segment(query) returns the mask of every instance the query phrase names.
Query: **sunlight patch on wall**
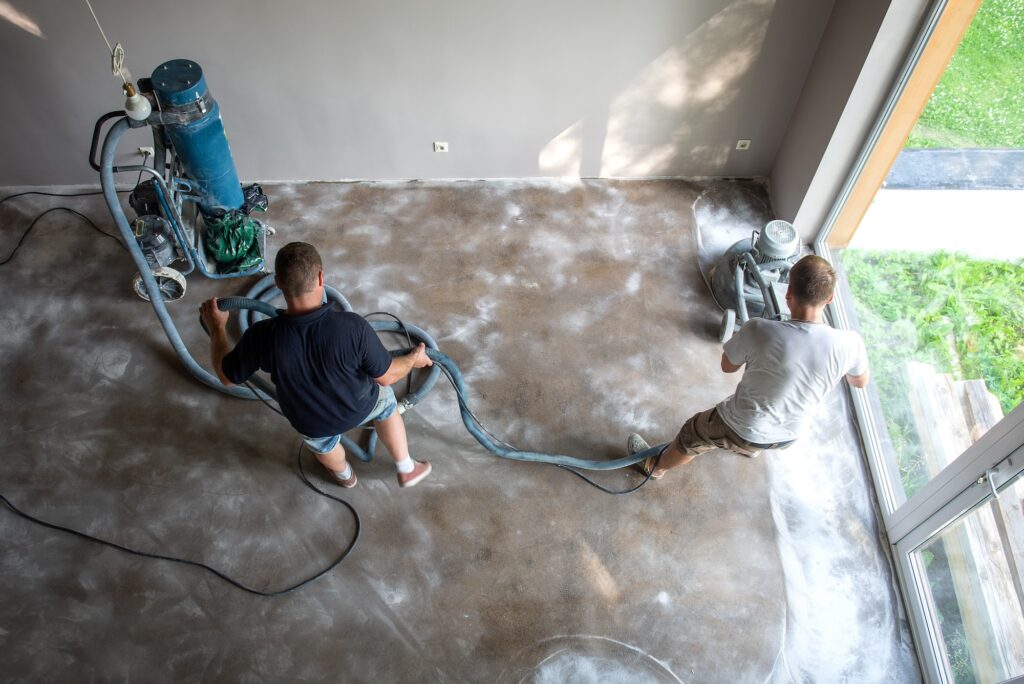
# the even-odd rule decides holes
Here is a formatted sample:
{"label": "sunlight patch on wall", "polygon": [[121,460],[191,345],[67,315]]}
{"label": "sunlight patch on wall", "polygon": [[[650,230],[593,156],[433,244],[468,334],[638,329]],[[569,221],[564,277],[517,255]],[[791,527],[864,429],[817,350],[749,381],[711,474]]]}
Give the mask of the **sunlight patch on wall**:
{"label": "sunlight patch on wall", "polygon": [[565,129],[543,147],[538,158],[538,166],[542,175],[550,177],[562,177],[579,178],[582,153],[582,119]]}
{"label": "sunlight patch on wall", "polygon": [[716,14],[676,45],[669,48],[640,72],[630,85],[613,100],[610,110],[606,137],[602,154],[601,177],[628,176],[672,175],[675,161],[682,155],[712,172],[725,166],[731,146],[729,141],[716,142],[698,138],[704,128],[715,127],[714,119],[729,107],[740,93],[743,78],[756,63],[764,43],[776,0],[739,0]]}

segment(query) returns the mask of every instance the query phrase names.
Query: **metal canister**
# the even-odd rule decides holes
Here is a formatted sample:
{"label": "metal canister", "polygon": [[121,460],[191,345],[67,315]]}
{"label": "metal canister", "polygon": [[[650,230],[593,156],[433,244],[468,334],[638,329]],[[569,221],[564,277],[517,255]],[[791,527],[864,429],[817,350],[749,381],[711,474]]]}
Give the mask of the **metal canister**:
{"label": "metal canister", "polygon": [[175,59],[160,65],[154,70],[151,80],[160,108],[160,118],[171,144],[192,184],[201,209],[208,215],[220,210],[238,209],[243,205],[244,199],[217,103],[211,96],[201,67],[196,62],[185,59]]}

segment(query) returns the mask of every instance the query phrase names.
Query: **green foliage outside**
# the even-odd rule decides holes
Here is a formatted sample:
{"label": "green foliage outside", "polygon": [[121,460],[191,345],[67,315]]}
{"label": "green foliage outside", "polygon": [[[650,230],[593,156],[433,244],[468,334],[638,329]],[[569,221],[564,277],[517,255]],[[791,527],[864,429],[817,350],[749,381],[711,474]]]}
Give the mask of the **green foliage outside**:
{"label": "green foliage outside", "polygon": [[906,144],[907,147],[995,147],[1024,148],[1024,0],[985,0],[975,17]]}
{"label": "green foliage outside", "polygon": [[956,380],[982,379],[1007,413],[1024,400],[1024,263],[975,260],[967,256],[945,253],[880,252],[850,249],[843,253],[843,261],[856,309],[889,433],[908,497],[925,482],[914,421],[908,406],[903,365],[909,359],[931,364],[939,372],[951,374]]}

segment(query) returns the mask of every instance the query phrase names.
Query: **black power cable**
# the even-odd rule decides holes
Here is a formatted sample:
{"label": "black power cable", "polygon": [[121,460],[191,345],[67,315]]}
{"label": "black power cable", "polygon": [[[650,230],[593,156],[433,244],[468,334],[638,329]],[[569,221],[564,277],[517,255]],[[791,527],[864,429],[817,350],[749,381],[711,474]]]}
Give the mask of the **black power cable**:
{"label": "black power cable", "polygon": [[[0,199],[0,204],[19,197],[31,195],[36,195],[54,197],[72,197],[93,196],[103,194],[102,190],[98,191],[89,191],[78,193],[58,193],[42,191],[25,191],[13,194]],[[131,191],[120,190],[119,192],[129,192]]]}
{"label": "black power cable", "polygon": [[228,575],[204,563],[165,555],[141,551],[81,532],[72,528],[39,519],[19,509],[1,493],[0,500],[17,515],[37,524],[56,530],[66,532],[81,538],[120,550],[136,556],[172,562],[200,568],[212,573],[233,586],[246,592],[261,596],[274,597],[289,593],[315,581],[338,566],[353,550],[361,532],[361,520],[354,507],[345,500],[327,493],[315,486],[308,478],[302,465],[302,445],[301,442],[296,457],[299,476],[308,487],[320,495],[343,504],[351,511],[355,524],[355,533],[351,542],[329,566],[295,584],[279,590],[267,591],[256,589],[239,582]]}
{"label": "black power cable", "polygon": [[614,490],[607,488],[588,477],[578,470],[570,466],[558,464],[558,467],[564,469],[580,478],[592,486],[608,494],[617,496],[629,494],[638,490],[646,484],[651,479],[661,457],[661,452],[656,457],[650,471],[645,471],[645,476],[643,480],[633,487],[622,490]]}
{"label": "black power cable", "polygon": [[[35,217],[21,236],[13,249],[7,256],[0,260],[0,266],[6,265],[12,260],[30,233],[42,218],[51,213],[58,211],[63,211],[71,213],[81,218],[95,231],[108,238],[115,241],[123,249],[127,249],[120,238],[101,229],[90,218],[75,210],[65,207],[54,207],[44,211]],[[38,195],[56,197],[78,197],[102,194],[101,190],[79,193],[55,193],[40,191],[27,191],[0,198],[0,204],[16,198],[31,195]]]}

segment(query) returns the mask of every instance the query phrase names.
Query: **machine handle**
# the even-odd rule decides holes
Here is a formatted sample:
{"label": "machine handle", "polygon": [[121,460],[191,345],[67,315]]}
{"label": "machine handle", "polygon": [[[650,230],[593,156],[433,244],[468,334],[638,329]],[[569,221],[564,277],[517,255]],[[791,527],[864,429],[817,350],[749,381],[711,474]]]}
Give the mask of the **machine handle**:
{"label": "machine handle", "polygon": [[102,125],[107,121],[113,118],[125,116],[124,110],[117,110],[105,114],[100,117],[95,124],[89,154],[89,162],[91,167],[97,172],[101,171],[100,165],[96,160],[96,155],[98,150],[100,133]]}

